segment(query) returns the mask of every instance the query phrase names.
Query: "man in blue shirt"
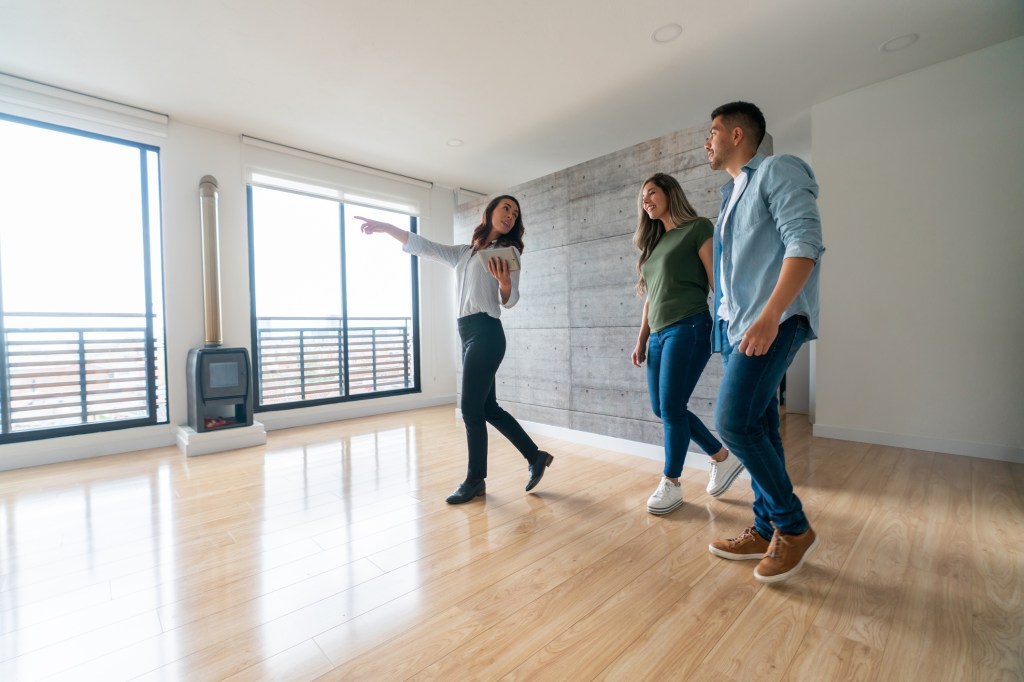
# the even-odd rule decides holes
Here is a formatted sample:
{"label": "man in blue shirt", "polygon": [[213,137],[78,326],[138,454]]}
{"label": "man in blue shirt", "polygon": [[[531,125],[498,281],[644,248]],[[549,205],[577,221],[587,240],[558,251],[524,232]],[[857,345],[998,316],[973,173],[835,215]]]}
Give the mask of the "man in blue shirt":
{"label": "man in blue shirt", "polygon": [[724,371],[715,411],[715,425],[720,437],[750,473],[754,495],[754,525],[733,538],[712,542],[708,549],[718,557],[736,560],[760,560],[753,573],[758,580],[769,583],[782,581],[794,574],[817,544],[817,537],[806,518],[786,470],[778,410],[778,386],[801,344],[816,337],[819,313],[818,287],[821,256],[824,250],[817,204],[818,187],[810,167],[796,156],[765,156],[756,152],[765,134],[765,117],[754,104],[735,101],[715,109],[705,147],[712,169],[727,171],[734,179],[722,187],[722,204],[714,235],[715,299],[714,350],[721,352]]}

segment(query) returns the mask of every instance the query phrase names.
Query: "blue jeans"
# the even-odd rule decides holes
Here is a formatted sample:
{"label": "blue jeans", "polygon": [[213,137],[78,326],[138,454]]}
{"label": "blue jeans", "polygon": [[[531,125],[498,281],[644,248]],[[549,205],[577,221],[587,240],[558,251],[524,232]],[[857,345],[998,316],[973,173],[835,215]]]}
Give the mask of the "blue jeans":
{"label": "blue jeans", "polygon": [[[715,410],[716,429],[732,454],[742,462],[751,476],[754,499],[755,530],[765,539],[771,539],[774,531],[772,524],[785,534],[799,534],[805,532],[809,526],[786,470],[778,409],[778,387],[797,351],[809,335],[809,323],[804,316],[794,316],[782,323],[775,340],[766,355],[748,357],[727,342],[723,346],[722,358],[724,373]],[[722,336],[726,340],[727,322],[720,321]]]}
{"label": "blue jeans", "polygon": [[711,351],[710,335],[712,323],[710,314],[706,311],[685,318],[649,335],[647,381],[652,410],[663,421],[665,449],[664,476],[677,479],[681,474],[691,437],[709,456],[716,453],[723,447],[698,417],[688,410],[687,405],[693,391],[710,357]]}

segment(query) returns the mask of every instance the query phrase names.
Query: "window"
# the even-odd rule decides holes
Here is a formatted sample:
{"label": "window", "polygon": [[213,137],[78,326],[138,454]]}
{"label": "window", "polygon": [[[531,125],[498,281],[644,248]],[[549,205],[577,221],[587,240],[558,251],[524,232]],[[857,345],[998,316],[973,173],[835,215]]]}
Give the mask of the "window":
{"label": "window", "polygon": [[372,208],[290,189],[252,185],[248,188],[252,263],[251,272],[256,409],[275,409],[418,391],[418,348],[415,261],[402,251],[399,243],[382,235],[370,237],[360,234],[357,215],[385,221],[416,232],[416,217],[380,208]]}
{"label": "window", "polygon": [[0,443],[167,422],[164,349],[159,190],[159,155],[157,147],[0,114],[0,279]]}

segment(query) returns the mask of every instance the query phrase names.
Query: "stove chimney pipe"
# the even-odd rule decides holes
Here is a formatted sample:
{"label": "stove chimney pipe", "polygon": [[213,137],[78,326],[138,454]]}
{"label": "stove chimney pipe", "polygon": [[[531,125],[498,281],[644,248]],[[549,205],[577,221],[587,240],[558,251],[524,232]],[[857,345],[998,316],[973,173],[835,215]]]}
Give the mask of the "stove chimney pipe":
{"label": "stove chimney pipe", "polygon": [[203,263],[203,275],[205,326],[205,343],[207,347],[222,346],[222,332],[219,260],[218,185],[214,176],[206,175],[200,181],[199,185]]}

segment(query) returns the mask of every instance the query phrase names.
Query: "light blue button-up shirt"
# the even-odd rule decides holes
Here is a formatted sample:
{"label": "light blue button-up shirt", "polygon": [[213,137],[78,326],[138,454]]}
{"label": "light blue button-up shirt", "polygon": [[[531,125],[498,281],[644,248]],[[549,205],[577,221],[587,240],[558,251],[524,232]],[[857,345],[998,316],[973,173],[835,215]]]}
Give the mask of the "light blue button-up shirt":
{"label": "light blue button-up shirt", "polygon": [[[787,155],[766,157],[757,153],[741,170],[748,176],[746,185],[723,226],[722,219],[734,188],[732,180],[722,187],[722,203],[714,238],[715,298],[713,310],[717,319],[723,282],[727,288],[728,342],[736,346],[766,305],[778,281],[784,259],[793,257],[808,258],[817,263],[804,287],[779,319],[780,323],[795,315],[806,316],[810,324],[812,338],[816,338],[819,322],[819,292],[820,258],[825,249],[822,242],[821,223],[817,205],[818,187],[811,167],[798,157]],[[713,342],[714,351],[722,351],[722,340],[716,318]]]}

